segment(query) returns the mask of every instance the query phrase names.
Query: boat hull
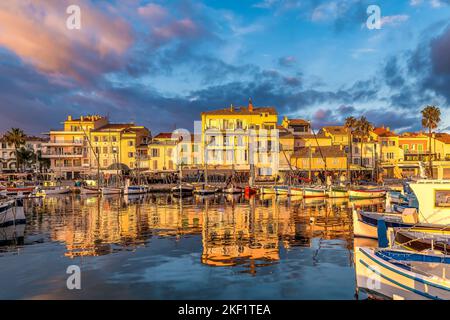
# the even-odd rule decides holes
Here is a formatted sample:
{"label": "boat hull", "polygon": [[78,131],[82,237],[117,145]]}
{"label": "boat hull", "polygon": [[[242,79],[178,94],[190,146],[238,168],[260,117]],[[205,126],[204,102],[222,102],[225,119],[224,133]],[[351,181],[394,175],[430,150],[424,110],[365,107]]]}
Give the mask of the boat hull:
{"label": "boat hull", "polygon": [[102,194],[104,195],[108,195],[121,194],[123,192],[122,188],[116,188],[104,187],[106,188],[102,188]]}
{"label": "boat hull", "polygon": [[304,190],[304,195],[303,193],[304,198],[321,198],[326,197],[326,190],[322,189],[306,188]]}
{"label": "boat hull", "polygon": [[349,190],[348,194],[350,198],[355,199],[366,199],[381,198],[385,197],[387,191],[383,190]]}
{"label": "boat hull", "polygon": [[224,193],[229,194],[239,194],[243,192],[244,190],[242,188],[238,187],[233,187],[229,188],[225,188],[223,191]]}
{"label": "boat hull", "polygon": [[13,225],[26,224],[26,218],[24,213],[23,202],[22,200],[9,200],[4,202],[0,203],[0,228],[7,227]]}
{"label": "boat hull", "polygon": [[101,189],[99,190],[98,188],[88,187],[81,187],[81,194],[87,195],[88,194],[97,194],[101,193]]}
{"label": "boat hull", "polygon": [[450,299],[450,285],[449,281],[441,278],[432,277],[416,273],[401,267],[384,259],[372,249],[361,247],[355,247],[355,264],[357,283],[358,288],[370,292],[374,292],[390,299],[401,300],[411,300]]}
{"label": "boat hull", "polygon": [[348,198],[349,196],[349,194],[347,190],[332,189],[327,192],[329,198]]}

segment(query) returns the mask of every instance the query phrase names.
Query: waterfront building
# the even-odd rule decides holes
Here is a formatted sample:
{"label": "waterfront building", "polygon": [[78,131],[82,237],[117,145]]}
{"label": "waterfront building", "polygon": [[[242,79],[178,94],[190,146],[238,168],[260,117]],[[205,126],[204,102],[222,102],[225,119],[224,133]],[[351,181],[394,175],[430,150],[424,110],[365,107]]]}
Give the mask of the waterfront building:
{"label": "waterfront building", "polygon": [[0,137],[0,172],[12,172],[16,170],[16,158],[15,149],[13,145],[7,142],[4,136]]}
{"label": "waterfront building", "polygon": [[331,144],[333,145],[337,145],[348,146],[349,144],[349,136],[348,129],[344,126],[324,126],[319,130],[319,134],[322,134],[330,138],[331,138]]}
{"label": "waterfront building", "polygon": [[89,139],[90,131],[105,125],[108,123],[108,118],[97,115],[82,116],[79,118],[73,118],[70,114],[63,123],[63,130],[50,130],[49,134],[49,141],[43,145],[47,149],[41,156],[50,160],[50,168],[56,177],[60,177],[68,179],[79,178],[81,175],[89,173],[91,167]]}
{"label": "waterfront building", "polygon": [[162,132],[155,136],[150,143],[148,147],[148,154],[150,158],[150,168],[149,168],[152,172],[173,171],[177,169],[176,165],[177,161],[175,157],[177,144],[178,142],[178,137],[176,137],[169,132]]}
{"label": "waterfront building", "polygon": [[90,161],[91,168],[96,168],[98,163],[101,170],[114,170],[118,169],[125,170],[146,170],[149,168],[148,145],[151,138],[151,134],[149,130],[143,126],[138,126],[132,123],[109,123],[98,128],[91,130],[90,135],[90,139],[92,146],[90,150]]}
{"label": "waterfront building", "polygon": [[336,146],[312,147],[306,147],[296,150],[292,156],[291,162],[298,170],[315,172],[326,171],[345,172],[347,168],[347,156],[343,146],[334,145]]}
{"label": "waterfront building", "polygon": [[217,169],[230,169],[246,171],[250,170],[250,165],[254,163],[256,174],[264,176],[275,176],[278,172],[278,150],[279,146],[277,125],[278,119],[278,115],[275,107],[254,107],[250,99],[248,106],[236,107],[232,105],[228,108],[204,112],[201,113],[202,123],[202,143],[205,150],[205,161]]}
{"label": "waterfront building", "polygon": [[311,125],[309,121],[302,119],[295,119],[289,118],[285,116],[283,119],[281,126],[295,135],[310,134],[311,134]]}
{"label": "waterfront building", "polygon": [[377,137],[378,145],[380,151],[379,154],[379,164],[384,176],[391,178],[401,178],[402,174],[401,170],[398,165],[403,160],[404,156],[403,149],[399,145],[399,135],[392,131],[391,131],[389,127],[383,127],[374,128],[373,132]]}

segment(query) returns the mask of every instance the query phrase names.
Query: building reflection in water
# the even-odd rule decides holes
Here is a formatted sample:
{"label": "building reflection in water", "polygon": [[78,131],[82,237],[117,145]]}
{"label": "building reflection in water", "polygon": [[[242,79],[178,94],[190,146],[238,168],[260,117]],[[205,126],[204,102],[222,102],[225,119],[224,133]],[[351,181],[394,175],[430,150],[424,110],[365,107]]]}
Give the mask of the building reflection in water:
{"label": "building reflection in water", "polygon": [[[295,247],[309,247],[313,238],[328,240],[337,239],[343,240],[349,250],[353,248],[351,217],[348,200],[332,199],[323,200],[268,196],[254,197],[247,199],[240,195],[234,196],[219,196],[195,197],[179,200],[167,194],[127,197],[114,196],[101,198],[73,196],[30,200],[26,207],[27,217],[26,236],[41,235],[48,238],[43,240],[62,242],[67,248],[65,255],[69,257],[106,255],[119,250],[136,250],[140,247],[151,245],[151,238],[169,238],[180,241],[189,236],[201,236],[202,246],[201,263],[210,266],[233,266],[244,265],[251,274],[256,273],[258,268],[276,263],[280,260],[280,249],[288,251]],[[380,210],[383,202],[367,201],[353,204],[372,210]]]}

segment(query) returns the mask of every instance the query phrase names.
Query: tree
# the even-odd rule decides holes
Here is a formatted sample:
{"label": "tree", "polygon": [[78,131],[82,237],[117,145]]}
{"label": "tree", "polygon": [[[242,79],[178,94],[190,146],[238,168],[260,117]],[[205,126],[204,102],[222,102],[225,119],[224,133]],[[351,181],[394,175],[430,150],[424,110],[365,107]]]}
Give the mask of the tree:
{"label": "tree", "polygon": [[441,113],[440,109],[436,106],[428,105],[421,111],[422,115],[422,125],[423,127],[428,129],[429,143],[428,149],[429,157],[429,170],[431,178],[433,178],[432,161],[431,150],[431,146],[432,130],[437,128],[440,121],[441,121],[440,117]]}
{"label": "tree", "polygon": [[22,147],[18,149],[16,154],[18,162],[22,167],[22,171],[24,171],[32,164],[36,162],[36,155],[33,150],[23,147]]}
{"label": "tree", "polygon": [[350,160],[348,156],[347,159],[347,179],[350,179],[351,184],[351,180],[350,165],[353,159],[353,152],[352,148],[353,132],[356,128],[357,120],[352,116],[345,118],[345,127],[347,128],[349,144],[349,148]]}
{"label": "tree", "polygon": [[357,120],[356,127],[356,131],[360,138],[360,144],[361,148],[360,151],[361,155],[360,160],[360,164],[362,167],[363,163],[363,144],[364,140],[366,140],[370,137],[370,133],[373,129],[373,125],[363,116],[361,116],[361,118]]}
{"label": "tree", "polygon": [[11,128],[4,136],[4,137],[7,143],[9,143],[13,145],[15,149],[16,161],[16,171],[20,170],[19,169],[19,162],[18,151],[19,147],[25,144],[25,140],[26,136],[24,132],[21,129],[17,128]]}

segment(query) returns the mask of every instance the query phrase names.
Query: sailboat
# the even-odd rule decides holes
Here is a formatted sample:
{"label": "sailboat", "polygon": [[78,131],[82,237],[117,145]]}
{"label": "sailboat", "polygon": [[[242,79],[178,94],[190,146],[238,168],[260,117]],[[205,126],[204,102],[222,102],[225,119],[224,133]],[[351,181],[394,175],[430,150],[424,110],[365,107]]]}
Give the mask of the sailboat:
{"label": "sailboat", "polygon": [[193,192],[194,192],[194,188],[192,185],[185,183],[182,182],[182,164],[180,164],[179,167],[179,180],[178,185],[172,188],[171,191],[174,197],[183,197],[192,196]]}
{"label": "sailboat", "polygon": [[204,183],[200,186],[196,188],[195,188],[193,192],[198,195],[210,195],[214,194],[218,192],[218,188],[214,187],[215,186],[208,185],[208,167],[207,163],[206,154],[205,153],[204,178]]}

